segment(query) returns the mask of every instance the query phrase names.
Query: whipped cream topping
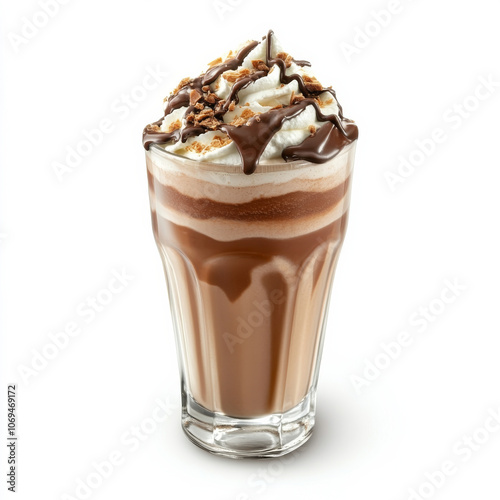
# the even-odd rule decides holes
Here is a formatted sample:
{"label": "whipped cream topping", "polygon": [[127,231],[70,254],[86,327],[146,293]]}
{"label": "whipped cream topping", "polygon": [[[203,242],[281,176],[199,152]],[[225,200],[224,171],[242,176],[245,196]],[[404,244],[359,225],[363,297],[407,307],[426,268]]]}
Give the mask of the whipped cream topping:
{"label": "whipped cream topping", "polygon": [[151,143],[161,144],[166,151],[195,160],[221,164],[242,165],[245,173],[251,174],[259,161],[282,159],[286,161],[307,160],[316,163],[324,163],[340,152],[345,146],[357,139],[357,128],[352,121],[344,118],[334,91],[321,85],[314,75],[307,61],[297,61],[287,54],[271,32],[260,42],[247,42],[237,51],[213,62],[205,73],[194,79],[184,79],[165,101],[164,118],[144,128],[143,144],[148,149]]}

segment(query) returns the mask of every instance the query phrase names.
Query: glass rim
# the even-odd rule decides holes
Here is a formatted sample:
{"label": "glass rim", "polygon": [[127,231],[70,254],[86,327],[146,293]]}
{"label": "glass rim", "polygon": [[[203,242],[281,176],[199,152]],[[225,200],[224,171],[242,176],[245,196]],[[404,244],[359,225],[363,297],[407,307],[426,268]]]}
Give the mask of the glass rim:
{"label": "glass rim", "polygon": [[[151,143],[148,150],[146,150],[146,154],[156,154],[163,158],[178,162],[190,168],[214,172],[233,173],[243,174],[243,168],[242,164],[225,164],[199,160],[193,159],[167,151],[162,145]],[[273,172],[296,170],[307,167],[321,165],[325,165],[338,159],[348,153],[355,147],[357,140],[354,140],[343,148],[337,155],[323,163],[317,163],[305,160],[296,160],[288,162],[280,159],[280,161],[272,160],[266,160],[259,162],[255,171],[252,175]]]}

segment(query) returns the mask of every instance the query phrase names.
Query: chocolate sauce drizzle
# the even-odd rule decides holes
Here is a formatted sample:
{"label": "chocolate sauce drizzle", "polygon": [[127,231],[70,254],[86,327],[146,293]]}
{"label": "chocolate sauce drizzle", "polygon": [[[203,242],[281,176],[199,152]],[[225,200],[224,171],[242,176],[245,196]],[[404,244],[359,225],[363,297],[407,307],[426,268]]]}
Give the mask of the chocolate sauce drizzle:
{"label": "chocolate sauce drizzle", "polygon": [[[280,130],[284,123],[298,115],[310,104],[315,108],[317,121],[328,122],[298,145],[285,148],[281,155],[285,161],[305,160],[315,163],[323,163],[334,157],[346,146],[358,138],[358,127],[350,120],[344,118],[342,109],[336,98],[334,89],[309,84],[298,74],[286,75],[286,61],[280,58],[271,58],[271,52],[273,31],[268,31],[265,67],[269,70],[260,70],[236,80],[227,99],[223,100],[210,91],[209,85],[217,80],[224,72],[236,70],[248,55],[259,43],[255,41],[240,50],[235,57],[211,68],[204,74],[188,82],[175,94],[169,98],[163,117],[153,124],[146,126],[143,132],[143,146],[148,150],[151,143],[163,144],[172,141],[186,141],[189,137],[196,136],[212,130],[223,130],[235,144],[242,159],[244,174],[252,174],[255,170],[260,158],[273,136]],[[280,72],[280,82],[285,85],[296,81],[303,98],[295,101],[286,107],[277,108],[250,118],[244,125],[238,126],[224,123],[222,117],[230,108],[231,104],[239,102],[238,93],[251,83],[266,76],[272,66],[276,66]],[[170,132],[160,132],[159,128],[165,116],[182,107],[187,107],[184,117],[187,123],[184,129],[177,129]],[[330,93],[338,104],[339,114],[323,115],[318,102],[318,96],[326,92]],[[310,62],[293,60],[299,66],[310,66]],[[199,101],[204,105],[197,107]]]}

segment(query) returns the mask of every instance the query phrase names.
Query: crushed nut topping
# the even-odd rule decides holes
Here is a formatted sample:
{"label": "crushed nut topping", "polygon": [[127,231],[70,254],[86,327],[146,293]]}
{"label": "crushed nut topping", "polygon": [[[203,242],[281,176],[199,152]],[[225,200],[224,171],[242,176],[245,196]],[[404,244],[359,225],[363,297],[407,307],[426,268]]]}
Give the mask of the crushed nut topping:
{"label": "crushed nut topping", "polygon": [[190,93],[190,105],[193,106],[202,98],[202,95],[197,89],[193,89]]}
{"label": "crushed nut topping", "polygon": [[236,71],[227,71],[222,75],[225,80],[231,83],[234,83],[239,79],[252,73],[249,69],[245,68],[242,68]]}
{"label": "crushed nut topping", "polygon": [[245,124],[247,120],[245,120],[240,117],[236,118],[230,123],[230,124],[237,127],[241,126]]}
{"label": "crushed nut topping", "polygon": [[210,104],[215,104],[216,101],[219,100],[218,96],[214,93],[210,93],[212,92],[205,94],[204,97],[205,101]]}
{"label": "crushed nut topping", "polygon": [[223,62],[221,57],[220,57],[216,59],[208,64],[208,65],[210,68],[217,65],[221,64]]}
{"label": "crushed nut topping", "polygon": [[206,118],[210,118],[214,116],[214,110],[209,107],[205,107],[201,112],[195,115],[195,120],[199,122],[200,121],[204,120]]}
{"label": "crushed nut topping", "polygon": [[307,90],[310,92],[319,92],[323,90],[323,89],[322,85],[318,82],[319,83],[309,83],[305,85]]}
{"label": "crushed nut topping", "polygon": [[264,71],[268,72],[269,71],[269,67],[267,66],[263,60],[252,60],[252,64],[254,69],[258,71]]}
{"label": "crushed nut topping", "polygon": [[223,109],[226,102],[225,100],[219,100],[215,106],[214,111],[216,115],[222,114],[224,110]]}
{"label": "crushed nut topping", "polygon": [[214,130],[218,128],[222,122],[215,117],[215,111],[212,107],[208,106],[205,96],[202,96],[205,103],[201,102],[196,103],[194,107],[196,112],[193,111],[186,116],[186,120],[187,124],[195,126],[200,126],[208,129],[209,130]]}
{"label": "crushed nut topping", "polygon": [[310,92],[317,92],[323,90],[323,88],[320,82],[314,77],[312,77],[308,75],[303,75],[302,78],[305,84],[306,89]]}
{"label": "crushed nut topping", "polygon": [[217,129],[220,124],[219,119],[218,121],[215,117],[211,117],[199,122],[199,125],[208,129],[213,130]]}
{"label": "crushed nut topping", "polygon": [[281,52],[276,55],[277,58],[282,59],[285,63],[286,68],[288,68],[290,67],[293,60],[292,56],[284,52]]}
{"label": "crushed nut topping", "polygon": [[219,148],[227,145],[231,143],[232,141],[229,137],[225,135],[226,136],[215,136],[212,140],[210,144],[211,147]]}
{"label": "crushed nut topping", "polygon": [[296,104],[301,101],[305,99],[304,95],[300,93],[301,94],[295,94],[295,93],[293,90],[290,99],[290,105]]}
{"label": "crushed nut topping", "polygon": [[198,154],[204,154],[215,149],[217,149],[227,145],[233,141],[229,137],[216,135],[209,144],[205,145],[198,141],[194,141],[191,145],[186,147],[186,151],[194,152]]}
{"label": "crushed nut topping", "polygon": [[257,114],[250,109],[244,109],[241,114],[232,121],[231,124],[238,127],[244,125],[248,120]]}
{"label": "crushed nut topping", "polygon": [[331,105],[333,102],[333,98],[327,100],[325,101],[320,100],[322,99],[318,99],[319,106],[321,107],[325,107]]}
{"label": "crushed nut topping", "polygon": [[[179,82],[178,86],[174,89],[173,93],[174,95],[178,93],[180,89],[186,86],[192,80],[188,77],[186,77]],[[167,97],[164,99],[166,100],[169,98]]]}
{"label": "crushed nut topping", "polygon": [[167,129],[167,132],[170,133],[181,128],[182,126],[182,124],[180,120],[176,120],[176,121],[170,124]]}

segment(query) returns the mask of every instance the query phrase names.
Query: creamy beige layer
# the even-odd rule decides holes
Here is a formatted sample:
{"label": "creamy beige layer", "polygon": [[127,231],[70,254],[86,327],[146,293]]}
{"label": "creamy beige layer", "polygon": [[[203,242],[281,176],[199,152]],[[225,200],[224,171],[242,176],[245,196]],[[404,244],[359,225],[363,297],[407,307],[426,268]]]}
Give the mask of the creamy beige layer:
{"label": "creamy beige layer", "polygon": [[218,218],[218,219],[211,218],[210,220],[200,219],[181,213],[172,208],[157,204],[154,197],[154,193],[150,192],[151,200],[151,206],[156,208],[153,212],[154,217],[158,216],[171,221],[180,226],[188,227],[218,241],[230,241],[244,238],[259,237],[278,239],[287,239],[303,235],[317,230],[339,219],[347,212],[349,205],[349,192],[330,210],[324,213],[312,215],[298,219],[290,219],[282,221],[252,221],[252,223],[242,223],[242,221]]}
{"label": "creamy beige layer", "polygon": [[302,162],[288,163],[281,161],[260,165],[252,175],[243,175],[239,166],[231,167],[193,162],[152,149],[146,153],[147,167],[151,175],[162,185],[174,188],[182,194],[197,199],[207,198],[222,203],[244,203],[264,197],[277,196],[300,191],[317,192],[328,191],[345,182],[350,175],[353,167],[354,145],[351,145],[332,160],[323,164],[314,164]]}

